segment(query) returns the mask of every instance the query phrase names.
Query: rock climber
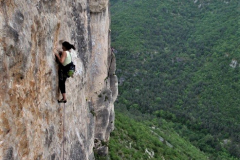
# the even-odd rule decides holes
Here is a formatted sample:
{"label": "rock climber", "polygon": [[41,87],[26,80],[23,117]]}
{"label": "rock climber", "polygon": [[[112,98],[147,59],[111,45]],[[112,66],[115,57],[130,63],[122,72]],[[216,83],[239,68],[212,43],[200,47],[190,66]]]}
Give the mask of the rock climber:
{"label": "rock climber", "polygon": [[65,40],[62,44],[62,52],[57,50],[55,46],[54,51],[54,53],[56,57],[58,62],[59,62],[59,87],[63,98],[60,100],[58,100],[58,103],[65,103],[67,102],[66,95],[65,83],[67,78],[68,78],[67,73],[69,66],[69,65],[72,61],[71,56],[71,49],[75,50],[75,46],[66,41]]}

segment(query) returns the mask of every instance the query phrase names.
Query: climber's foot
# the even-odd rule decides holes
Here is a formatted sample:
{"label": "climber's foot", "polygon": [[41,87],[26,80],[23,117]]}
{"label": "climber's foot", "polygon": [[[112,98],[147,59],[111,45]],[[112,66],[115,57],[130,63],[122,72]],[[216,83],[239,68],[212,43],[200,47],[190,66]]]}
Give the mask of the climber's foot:
{"label": "climber's foot", "polygon": [[67,101],[68,100],[60,99],[62,100],[58,100],[58,103],[66,103]]}

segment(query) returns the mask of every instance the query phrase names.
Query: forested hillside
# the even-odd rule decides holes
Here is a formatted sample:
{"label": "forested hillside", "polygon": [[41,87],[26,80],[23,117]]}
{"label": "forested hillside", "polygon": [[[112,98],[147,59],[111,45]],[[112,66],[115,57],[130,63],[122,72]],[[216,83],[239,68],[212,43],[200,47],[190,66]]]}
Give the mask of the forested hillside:
{"label": "forested hillside", "polygon": [[[189,142],[181,137],[176,133],[172,127],[173,124],[165,121],[164,119],[154,118],[149,115],[147,117],[145,114],[145,119],[144,121],[141,115],[132,114],[123,110],[120,112],[116,112],[116,127],[115,131],[111,135],[111,140],[109,145],[110,151],[110,158],[113,160],[139,160],[156,159],[154,160],[169,159],[183,160],[192,159],[197,159],[199,160],[208,159],[208,156],[201,151],[196,147],[195,147]],[[162,126],[158,127],[160,123]]]}
{"label": "forested hillside", "polygon": [[[240,4],[238,0],[218,0],[214,1],[204,0],[165,0],[161,1],[153,0],[111,0],[112,34],[112,44],[117,60],[117,74],[120,82],[119,91],[119,97],[115,108],[124,108],[139,111],[144,114],[150,114],[175,125],[171,125],[179,135],[205,153],[209,155],[210,159],[221,159],[240,158],[240,76]],[[116,128],[118,128],[118,119],[116,119]]]}

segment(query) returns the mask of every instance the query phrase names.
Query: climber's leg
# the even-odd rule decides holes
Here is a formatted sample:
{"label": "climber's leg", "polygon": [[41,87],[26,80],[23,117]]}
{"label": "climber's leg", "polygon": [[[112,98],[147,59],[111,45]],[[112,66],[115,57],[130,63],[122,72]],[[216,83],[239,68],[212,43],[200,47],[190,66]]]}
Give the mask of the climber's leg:
{"label": "climber's leg", "polygon": [[65,101],[66,101],[66,93],[65,84],[67,77],[62,76],[62,78],[60,75],[59,82],[59,87],[63,97],[62,100]]}
{"label": "climber's leg", "polygon": [[64,100],[66,100],[66,93],[62,93],[63,99]]}

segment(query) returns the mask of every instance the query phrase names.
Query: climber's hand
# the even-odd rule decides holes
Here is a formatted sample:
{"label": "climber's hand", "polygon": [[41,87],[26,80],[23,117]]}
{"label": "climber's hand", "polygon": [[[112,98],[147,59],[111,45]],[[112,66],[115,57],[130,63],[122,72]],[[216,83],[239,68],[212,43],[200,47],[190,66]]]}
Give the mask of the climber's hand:
{"label": "climber's hand", "polygon": [[59,52],[59,50],[57,48],[57,43],[55,43],[53,49],[54,56],[55,54],[56,56]]}
{"label": "climber's hand", "polygon": [[53,53],[55,54],[53,55],[57,55],[58,53],[57,49],[54,49]]}

